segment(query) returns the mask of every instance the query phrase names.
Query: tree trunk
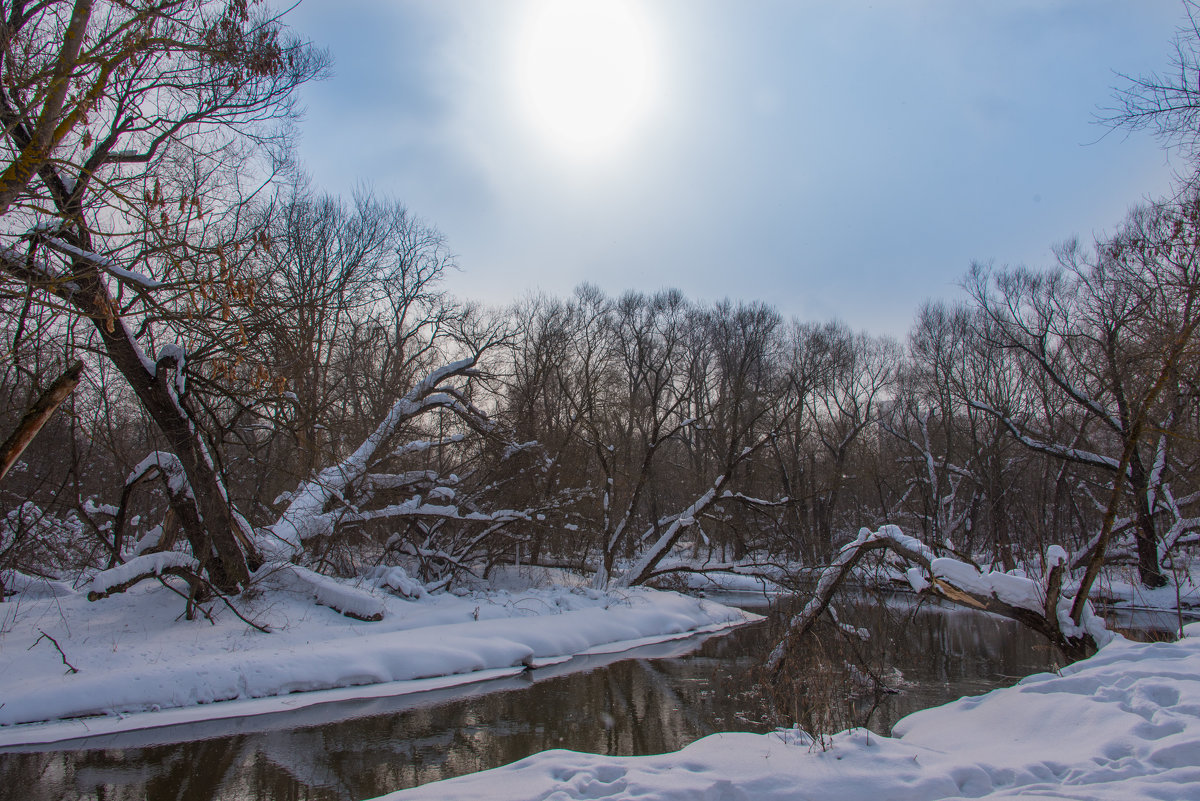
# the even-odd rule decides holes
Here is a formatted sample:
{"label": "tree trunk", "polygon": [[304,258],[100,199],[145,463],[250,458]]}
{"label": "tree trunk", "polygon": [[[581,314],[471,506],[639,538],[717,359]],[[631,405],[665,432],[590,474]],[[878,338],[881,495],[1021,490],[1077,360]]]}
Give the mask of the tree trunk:
{"label": "tree trunk", "polygon": [[1149,479],[1141,459],[1135,450],[1130,460],[1129,470],[1138,524],[1134,531],[1138,562],[1139,579],[1142,585],[1148,588],[1159,588],[1165,586],[1169,582],[1162,572],[1159,561],[1157,532],[1147,498]]}
{"label": "tree trunk", "polygon": [[0,482],[4,478],[12,466],[36,436],[55,411],[67,398],[79,383],[83,370],[83,362],[76,361],[50,385],[24,415],[16,429],[0,447]]}
{"label": "tree trunk", "polygon": [[[174,379],[158,369],[152,374],[143,360],[144,355],[121,319],[104,318],[91,313],[111,360],[125,378],[162,433],[170,449],[180,460],[195,498],[197,516],[180,513],[180,520],[195,556],[215,586],[223,592],[236,593],[249,582],[249,569],[238,541],[237,524],[232,513],[224,484],[217,472],[198,429],[167,382]],[[95,293],[96,298],[105,301],[100,287]]]}

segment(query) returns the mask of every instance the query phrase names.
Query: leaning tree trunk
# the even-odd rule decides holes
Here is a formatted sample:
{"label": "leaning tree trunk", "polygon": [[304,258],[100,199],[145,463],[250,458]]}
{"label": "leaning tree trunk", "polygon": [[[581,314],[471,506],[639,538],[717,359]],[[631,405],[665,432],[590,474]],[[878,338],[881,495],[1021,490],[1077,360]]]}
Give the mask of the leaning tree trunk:
{"label": "leaning tree trunk", "polygon": [[[237,592],[249,582],[249,572],[239,539],[246,540],[232,512],[222,477],[218,473],[197,427],[170,385],[174,380],[173,370],[158,369],[160,365],[148,364],[141,349],[121,319],[100,317],[98,308],[89,312],[100,334],[108,355],[129,384],[181,463],[195,499],[198,516],[181,515],[180,519],[194,555],[214,585],[224,592]],[[106,293],[101,286],[90,295],[107,305]]]}
{"label": "leaning tree trunk", "polygon": [[[0,447],[0,482],[4,479],[10,469],[57,409],[67,398],[79,383],[83,370],[83,363],[77,360],[44,391],[26,413],[14,431]],[[0,589],[0,598],[4,597]]]}

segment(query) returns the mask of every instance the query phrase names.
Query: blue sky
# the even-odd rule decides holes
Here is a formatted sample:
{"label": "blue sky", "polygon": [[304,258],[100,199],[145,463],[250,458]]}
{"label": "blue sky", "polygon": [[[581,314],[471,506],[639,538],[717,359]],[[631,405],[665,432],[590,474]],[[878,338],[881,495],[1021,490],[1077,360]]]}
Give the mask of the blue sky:
{"label": "blue sky", "polygon": [[766,300],[788,315],[816,321],[837,317],[860,329],[903,336],[923,299],[958,296],[957,283],[973,260],[1036,266],[1050,264],[1050,246],[1074,234],[1086,240],[1116,227],[1132,204],[1167,192],[1182,163],[1146,134],[1109,133],[1093,121],[1125,74],[1167,70],[1172,36],[1185,17],[1179,0],[837,0],[632,0],[641,43],[650,55],[644,109],[615,143],[592,153],[564,153],[531,116],[518,63],[529,48],[531,20],[549,0],[306,0],[287,17],[297,30],[332,51],[336,76],[305,89],[300,154],[318,187],[345,195],[362,183],[397,199],[444,233],[462,269],[446,282],[457,296],[500,304],[536,290],[562,295],[586,280],[611,293],[676,287],[697,300]]}

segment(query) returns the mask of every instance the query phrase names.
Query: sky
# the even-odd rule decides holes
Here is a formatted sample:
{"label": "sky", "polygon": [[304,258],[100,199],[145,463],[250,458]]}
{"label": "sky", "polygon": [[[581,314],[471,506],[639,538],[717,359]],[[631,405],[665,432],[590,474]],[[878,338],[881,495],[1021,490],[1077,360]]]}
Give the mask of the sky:
{"label": "sky", "polygon": [[1074,235],[1087,242],[1115,229],[1133,205],[1168,193],[1185,163],[1146,133],[1113,132],[1096,122],[1124,78],[1169,70],[1173,36],[1186,17],[1177,0],[397,0],[305,0],[284,19],[334,56],[333,78],[304,88],[299,154],[318,189],[348,195],[360,186],[402,201],[412,213],[443,232],[460,268],[444,284],[459,298],[501,305],[538,291],[562,296],[587,281],[611,294],[677,288],[696,301],[764,301],[801,320],[841,319],[857,329],[902,337],[925,299],[962,297],[959,281],[974,261],[1037,267],[1052,265],[1052,246]]}

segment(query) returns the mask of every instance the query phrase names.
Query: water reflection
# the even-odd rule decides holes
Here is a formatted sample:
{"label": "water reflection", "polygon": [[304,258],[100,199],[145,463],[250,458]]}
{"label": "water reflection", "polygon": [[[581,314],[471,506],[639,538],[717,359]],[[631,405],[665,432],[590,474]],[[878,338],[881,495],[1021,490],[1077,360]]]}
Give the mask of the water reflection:
{"label": "water reflection", "polygon": [[[756,624],[707,641],[669,644],[638,652],[635,658],[605,664],[606,658],[583,659],[498,682],[413,697],[329,704],[293,712],[232,721],[219,721],[75,741],[46,750],[29,747],[0,755],[0,796],[41,801],[55,799],[189,799],[358,799],[504,764],[545,749],[562,748],[612,754],[646,754],[673,750],[717,730],[767,731],[751,670],[771,643],[768,624]],[[863,607],[842,617],[879,632],[867,645],[870,655],[899,669],[907,683],[903,693],[863,702],[856,708],[876,731],[888,732],[896,720],[912,711],[1014,682],[1019,677],[1053,667],[1054,655],[1033,635],[1014,624],[990,616],[938,610],[883,610]]]}

